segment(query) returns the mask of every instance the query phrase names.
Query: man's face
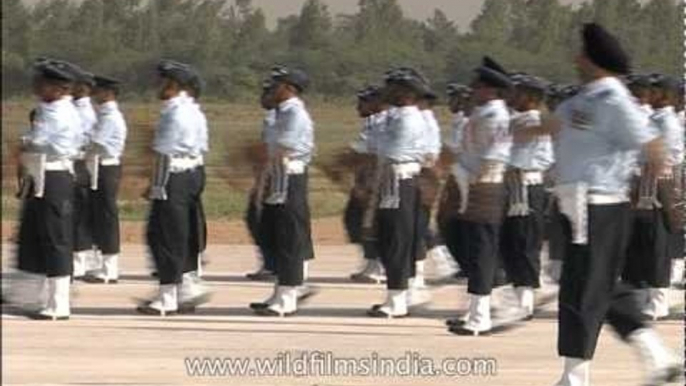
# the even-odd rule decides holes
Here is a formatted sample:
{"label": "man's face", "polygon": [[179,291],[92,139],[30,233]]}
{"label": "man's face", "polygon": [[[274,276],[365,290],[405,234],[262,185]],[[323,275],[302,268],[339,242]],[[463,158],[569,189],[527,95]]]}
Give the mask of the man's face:
{"label": "man's face", "polygon": [[371,115],[372,114],[371,107],[369,102],[358,98],[356,109],[358,113],[358,114],[361,118],[365,118]]}
{"label": "man's face", "polygon": [[92,95],[97,104],[102,104],[109,101],[116,99],[113,91],[102,88],[97,87],[93,89]]}
{"label": "man's face", "polygon": [[474,100],[477,105],[481,105],[486,103],[494,99],[498,98],[498,94],[497,89],[479,81],[475,81],[470,85],[473,90],[473,96]]}
{"label": "man's face", "polygon": [[64,85],[60,85],[54,82],[50,82],[41,77],[35,77],[33,83],[33,92],[35,96],[39,99],[44,102],[52,102],[61,98],[67,94],[67,90]]}
{"label": "man's face", "polygon": [[281,103],[297,95],[296,91],[294,87],[288,84],[283,82],[279,82],[278,84],[274,86],[273,93],[272,91],[274,105],[277,106]]}
{"label": "man's face", "polygon": [[91,87],[85,84],[76,84],[73,89],[72,94],[74,98],[74,99],[78,99],[90,96],[91,92]]}
{"label": "man's face", "polygon": [[273,86],[269,87],[264,87],[260,96],[260,103],[263,109],[267,110],[271,110],[275,108],[276,104],[274,103]]}
{"label": "man's face", "polygon": [[641,104],[649,104],[650,102],[651,97],[651,93],[649,89],[645,87],[629,87],[630,91],[639,102]]}
{"label": "man's face", "polygon": [[181,91],[180,85],[174,80],[165,77],[161,77],[160,80],[159,92],[158,95],[160,100],[168,100],[174,97],[178,96]]}
{"label": "man's face", "polygon": [[580,80],[584,83],[591,81],[594,78],[593,75],[595,73],[596,67],[591,60],[587,57],[585,53],[581,52],[576,57],[575,62],[577,74]]}

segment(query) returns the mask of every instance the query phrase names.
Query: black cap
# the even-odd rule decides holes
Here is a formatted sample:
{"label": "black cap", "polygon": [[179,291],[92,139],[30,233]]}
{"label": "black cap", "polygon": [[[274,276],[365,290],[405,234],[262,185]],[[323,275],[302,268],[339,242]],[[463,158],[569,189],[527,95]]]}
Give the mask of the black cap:
{"label": "black cap", "polygon": [[117,90],[119,85],[121,84],[121,81],[107,76],[101,75],[95,75],[94,78],[95,87],[108,90]]}
{"label": "black cap", "polygon": [[460,96],[461,97],[469,97],[472,93],[472,89],[468,86],[455,82],[449,82],[446,88],[446,94],[450,97]]}
{"label": "black cap", "polygon": [[60,68],[61,70],[70,74],[72,79],[70,82],[84,84],[93,87],[94,85],[94,77],[92,73],[84,70],[79,66],[73,63],[64,60],[45,57],[38,57],[34,63],[35,66],[40,65],[50,65],[54,68]]}
{"label": "black cap", "polygon": [[195,72],[190,65],[169,59],[163,59],[158,63],[157,68],[158,74],[162,77],[174,80],[185,86],[190,86],[193,80],[194,76],[196,76]]}
{"label": "black cap", "polygon": [[537,92],[545,93],[548,88],[548,82],[541,78],[531,75],[521,75],[519,79],[515,82],[515,86],[519,88],[536,91]]}
{"label": "black cap", "polygon": [[675,77],[669,75],[659,74],[654,74],[650,80],[652,87],[667,91],[679,92],[681,88],[681,84],[680,80]]}
{"label": "black cap", "polygon": [[301,93],[305,91],[309,86],[310,82],[309,77],[303,70],[296,68],[292,68],[282,65],[274,65],[271,70],[271,79],[276,82],[281,82],[292,85]]}
{"label": "black cap", "polygon": [[33,69],[37,76],[45,79],[63,82],[72,83],[77,80],[73,72],[68,69],[64,64],[45,59],[46,58],[39,58],[34,62]]}
{"label": "black cap", "polygon": [[629,87],[642,88],[649,88],[651,85],[651,76],[646,74],[642,74],[632,73],[625,77],[626,82]]}
{"label": "black cap", "polygon": [[431,89],[428,83],[422,74],[413,68],[409,67],[399,67],[386,72],[384,78],[386,85],[396,84],[404,86],[409,88],[418,94],[423,98],[430,99],[436,96]]}
{"label": "black cap", "polygon": [[495,88],[508,88],[512,87],[512,82],[509,76],[503,67],[490,57],[489,56],[485,56],[482,61],[482,65],[474,70],[477,74],[477,80],[480,82]]}
{"label": "black cap", "polygon": [[604,29],[603,27],[595,23],[589,23],[584,25],[583,32],[583,45],[586,56],[597,66],[611,72],[619,74],[626,74],[630,72],[630,60],[628,54],[625,52],[617,38]]}
{"label": "black cap", "polygon": [[358,99],[362,101],[371,101],[375,100],[381,96],[381,91],[382,91],[380,87],[376,85],[370,85],[358,91],[357,94]]}

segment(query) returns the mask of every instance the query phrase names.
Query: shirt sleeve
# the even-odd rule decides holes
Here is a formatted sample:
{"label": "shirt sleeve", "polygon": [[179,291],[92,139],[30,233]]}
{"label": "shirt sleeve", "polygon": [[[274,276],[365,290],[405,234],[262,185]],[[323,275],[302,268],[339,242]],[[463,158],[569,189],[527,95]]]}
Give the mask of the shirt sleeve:
{"label": "shirt sleeve", "polygon": [[106,153],[105,155],[111,157],[119,157],[123,153],[127,131],[126,124],[122,116],[113,115],[113,116],[102,117],[98,124],[93,137],[93,142],[99,145],[104,149]]}
{"label": "shirt sleeve", "polygon": [[669,155],[669,160],[672,165],[676,165],[684,162],[684,128],[680,124],[676,116],[666,117],[664,124],[665,126],[664,141],[668,149]]}
{"label": "shirt sleeve", "polygon": [[655,128],[650,122],[648,115],[641,110],[639,105],[629,98],[624,98],[614,97],[601,102],[596,113],[603,122],[601,126],[609,129],[607,133],[611,141],[620,147],[628,150],[639,149],[645,144],[653,140],[659,136],[659,132]]}
{"label": "shirt sleeve", "polygon": [[282,124],[280,126],[278,136],[276,143],[280,146],[290,150],[298,151],[299,150],[307,150],[309,147],[308,140],[311,136],[313,129],[312,123],[307,114],[302,110],[296,110],[294,111],[289,111],[284,113]]}

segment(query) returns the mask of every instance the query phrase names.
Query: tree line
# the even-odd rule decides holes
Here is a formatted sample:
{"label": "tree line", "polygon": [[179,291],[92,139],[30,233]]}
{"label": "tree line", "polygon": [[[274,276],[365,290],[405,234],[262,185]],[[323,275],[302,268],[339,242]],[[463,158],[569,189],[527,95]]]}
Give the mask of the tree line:
{"label": "tree line", "polygon": [[678,0],[592,0],[577,6],[566,5],[559,0],[486,0],[480,13],[467,29],[461,29],[438,8],[428,20],[415,20],[406,15],[396,0],[359,0],[357,13],[333,15],[322,0],[308,0],[298,14],[280,18],[273,29],[267,27],[265,12],[248,0],[85,0],[81,2],[66,0],[44,0],[32,7],[19,0],[2,0],[2,98],[29,95],[30,65],[37,56],[53,56],[71,60],[95,72],[111,75],[125,81],[125,96],[145,98],[154,95],[155,77],[154,66],[159,58],[173,58],[196,65],[207,82],[206,96],[226,100],[252,99],[273,62],[296,65],[308,71],[312,78],[311,94],[326,99],[345,97],[369,82],[378,81],[380,74],[391,66],[408,65],[417,67],[440,89],[450,80],[466,82],[483,54],[493,55],[509,69],[530,72],[558,82],[574,82],[573,56],[579,47],[579,30],[583,22],[596,21],[618,34],[633,58],[636,70],[657,71],[676,75],[683,73],[683,2]]}

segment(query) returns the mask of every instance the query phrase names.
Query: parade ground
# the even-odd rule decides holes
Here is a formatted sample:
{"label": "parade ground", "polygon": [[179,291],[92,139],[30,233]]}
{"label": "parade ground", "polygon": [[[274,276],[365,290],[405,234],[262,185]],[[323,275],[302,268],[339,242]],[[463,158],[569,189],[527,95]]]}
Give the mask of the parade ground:
{"label": "parade ground", "polygon": [[[368,307],[384,299],[383,285],[350,283],[348,276],[360,263],[355,246],[323,243],[316,248],[317,257],[312,265],[310,282],[320,293],[302,306],[298,315],[285,318],[269,318],[254,316],[247,306],[268,296],[273,288],[270,283],[249,281],[243,276],[257,266],[253,247],[249,245],[209,245],[205,277],[213,292],[212,300],[193,314],[162,318],[140,315],[135,312],[135,299],[148,297],[156,289],[143,244],[127,244],[123,247],[120,282],[114,286],[79,283],[73,286],[72,316],[69,321],[51,322],[32,321],[17,316],[2,315],[2,384],[121,385],[219,384],[226,385],[444,385],[551,386],[559,375],[561,363],[556,354],[556,303],[541,309],[535,319],[520,328],[489,337],[459,337],[446,332],[443,320],[465,310],[465,283],[442,284],[431,278],[433,302],[426,307],[413,310],[411,317],[395,320],[373,319],[364,315]],[[633,349],[619,341],[610,329],[604,329],[591,373],[594,384],[606,386],[640,385],[642,367]],[[670,320],[659,322],[656,327],[669,346],[683,353],[683,313]],[[383,376],[357,367],[337,370],[351,373],[334,375],[332,363],[361,363],[366,358],[369,362],[395,359],[395,374]],[[228,358],[246,362],[243,375],[194,366],[204,359],[224,361]],[[4,276],[10,275],[12,248],[6,243],[3,248]],[[256,362],[278,361],[277,368],[258,369]],[[683,300],[683,292],[672,291],[673,301]],[[320,358],[308,365],[298,358]],[[430,361],[437,373],[427,373]],[[438,370],[450,371],[448,376]]]}

